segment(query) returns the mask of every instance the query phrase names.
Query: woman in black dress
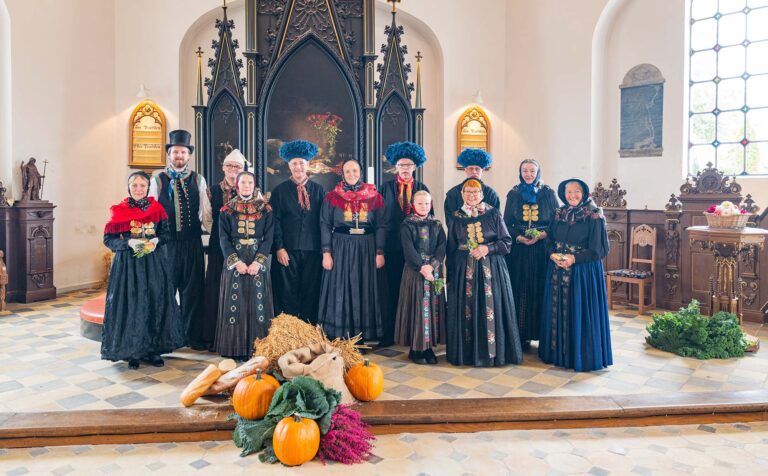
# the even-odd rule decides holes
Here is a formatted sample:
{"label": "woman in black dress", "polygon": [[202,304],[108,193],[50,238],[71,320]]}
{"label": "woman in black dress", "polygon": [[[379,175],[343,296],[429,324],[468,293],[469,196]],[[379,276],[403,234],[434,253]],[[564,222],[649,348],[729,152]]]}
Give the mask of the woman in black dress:
{"label": "woman in black dress", "polygon": [[606,289],[602,259],[610,251],[603,213],[589,197],[589,187],[580,179],[570,179],[561,183],[558,188],[558,196],[566,204],[558,209],[548,232],[552,252],[548,265],[540,334],[539,355],[543,362],[580,371],[599,370],[612,364],[612,355]]}
{"label": "woman in black dress", "polygon": [[255,338],[266,337],[273,315],[273,308],[269,260],[273,239],[273,218],[271,208],[255,186],[255,176],[249,172],[241,172],[237,178],[237,196],[224,206],[219,217],[219,241],[225,260],[223,267],[220,291],[220,306],[215,344],[216,351],[223,356],[244,360],[250,356]]}
{"label": "woman in black dress", "polygon": [[546,231],[550,224],[559,205],[554,192],[550,187],[541,183],[540,178],[541,173],[539,162],[527,158],[520,164],[519,171],[520,183],[512,188],[508,193],[504,214],[504,221],[513,240],[511,251],[506,258],[517,312],[517,316],[523,350],[529,350],[531,340],[539,340],[539,327],[548,258],[546,242]]}
{"label": "woman in black dress", "polygon": [[433,202],[428,191],[417,191],[413,196],[413,212],[405,218],[400,226],[400,239],[405,260],[403,270],[396,316],[395,337],[398,344],[410,347],[409,358],[417,364],[437,364],[437,359],[432,347],[445,342],[445,310],[443,262],[446,250],[446,236],[442,224],[430,214]]}
{"label": "woman in black dress", "polygon": [[462,186],[463,206],[455,212],[449,221],[447,252],[450,269],[448,289],[447,360],[454,365],[497,366],[522,363],[522,352],[509,276],[504,257],[509,251],[512,241],[499,211],[483,202],[482,183],[476,179],[466,179]]}
{"label": "woman in black dress", "polygon": [[245,158],[239,150],[235,149],[224,159],[222,169],[224,173],[224,178],[220,183],[212,185],[209,189],[212,215],[212,221],[210,237],[208,242],[207,257],[207,265],[205,279],[203,325],[201,336],[206,340],[206,348],[201,348],[192,347],[196,350],[213,350],[219,310],[219,299],[222,268],[224,260],[219,240],[219,216],[221,208],[232,199],[236,197],[236,181],[238,174],[244,170]]}
{"label": "woman in black dress", "polygon": [[386,230],[384,202],[374,185],[362,182],[360,164],[354,160],[347,160],[342,164],[343,180],[333,190],[327,193],[322,206],[320,220],[324,270],[321,285],[318,321],[330,338],[345,338],[361,334],[364,341],[379,341],[383,336],[382,318],[387,314],[382,307],[386,305],[385,299],[384,246]]}
{"label": "woman in black dress", "polygon": [[129,197],[111,208],[111,219],[105,227],[103,241],[106,246],[115,252],[110,273],[107,291],[101,351],[101,359],[114,361],[126,360],[131,369],[138,369],[140,360],[145,360],[157,367],[165,365],[161,355],[186,345],[185,331],[180,318],[165,254],[161,248],[167,238],[168,228],[167,215],[163,207],[148,194],[150,179],[143,171],[130,174],[128,181]]}

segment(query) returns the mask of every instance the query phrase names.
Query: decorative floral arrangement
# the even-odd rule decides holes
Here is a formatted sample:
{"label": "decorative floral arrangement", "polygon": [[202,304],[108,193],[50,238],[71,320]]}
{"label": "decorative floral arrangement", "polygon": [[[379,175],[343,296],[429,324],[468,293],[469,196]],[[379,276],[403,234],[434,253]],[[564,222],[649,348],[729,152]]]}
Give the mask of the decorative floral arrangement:
{"label": "decorative floral arrangement", "polygon": [[136,246],[134,250],[134,257],[139,258],[146,256],[155,251],[156,246],[152,241],[147,240]]}
{"label": "decorative floral arrangement", "polygon": [[323,114],[312,114],[307,117],[307,119],[315,129],[319,131],[321,135],[326,141],[328,145],[328,156],[334,156],[338,133],[342,132],[339,126],[343,120],[340,116],[328,112]]}
{"label": "decorative floral arrangement", "polygon": [[724,201],[719,205],[713,205],[704,212],[718,216],[724,216],[745,215],[749,213],[745,210],[738,207],[733,203],[729,201]]}
{"label": "decorative floral arrangement", "polygon": [[439,295],[441,293],[445,286],[445,282],[443,278],[435,278],[434,283],[435,293]]}
{"label": "decorative floral arrangement", "polygon": [[542,234],[538,229],[534,228],[530,228],[525,231],[525,232],[524,236],[529,239],[536,239]]}

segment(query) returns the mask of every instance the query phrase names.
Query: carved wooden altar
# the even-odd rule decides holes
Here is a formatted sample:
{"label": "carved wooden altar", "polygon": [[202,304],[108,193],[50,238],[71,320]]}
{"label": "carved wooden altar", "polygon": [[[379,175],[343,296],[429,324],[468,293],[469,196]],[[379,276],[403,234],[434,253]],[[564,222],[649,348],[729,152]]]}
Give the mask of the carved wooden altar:
{"label": "carved wooden altar", "polygon": [[[715,258],[711,249],[704,249],[698,244],[691,244],[688,227],[707,225],[703,212],[712,205],[728,200],[738,205],[750,215],[748,227],[766,228],[768,224],[768,211],[758,215],[760,209],[749,194],[741,196],[741,185],[732,178],[724,175],[710,165],[693,177],[687,178],[680,188],[680,194],[672,193],[668,202],[662,210],[648,210],[626,209],[625,193],[615,179],[608,189],[599,184],[594,188],[593,199],[604,208],[611,250],[605,261],[606,270],[626,267],[629,252],[627,242],[631,228],[640,224],[647,224],[657,228],[657,245],[663,253],[657,253],[656,264],[657,274],[656,285],[659,308],[675,310],[686,305],[693,299],[699,300],[703,312],[710,312],[710,284],[709,277],[715,273]],[[768,251],[753,244],[748,246],[739,256],[738,278],[742,284],[738,290],[744,319],[748,321],[763,322],[764,317],[759,307],[768,300],[768,281],[761,278],[768,275]],[[620,301],[623,289],[617,286],[613,291]]]}
{"label": "carved wooden altar", "polygon": [[[387,42],[381,48],[383,58],[378,70],[380,80],[374,81],[376,59],[374,22],[375,0],[245,0],[245,49],[240,59],[236,53],[240,45],[231,35],[236,23],[227,16],[227,6],[222,7],[222,18],[215,22],[219,38],[211,43],[215,56],[208,61],[212,76],[203,80],[202,61],[198,60],[198,80],[195,110],[195,139],[198,147],[197,166],[212,184],[222,179],[221,163],[230,150],[237,148],[244,153],[262,189],[269,191],[291,175],[277,151],[282,143],[299,138],[318,143],[320,153],[310,163],[310,178],[328,189],[340,181],[340,163],[349,158],[360,161],[365,179],[374,179],[378,184],[388,172],[381,157],[389,143],[406,140],[423,142],[424,110],[421,103],[420,72],[418,63],[416,88],[407,79],[412,67],[404,62],[407,48],[401,41],[405,31],[396,22],[396,12],[393,6],[391,23],[384,31]],[[415,105],[410,103],[415,88]],[[369,167],[373,167],[373,177],[369,177]],[[197,50],[198,59],[202,56],[202,49]]]}

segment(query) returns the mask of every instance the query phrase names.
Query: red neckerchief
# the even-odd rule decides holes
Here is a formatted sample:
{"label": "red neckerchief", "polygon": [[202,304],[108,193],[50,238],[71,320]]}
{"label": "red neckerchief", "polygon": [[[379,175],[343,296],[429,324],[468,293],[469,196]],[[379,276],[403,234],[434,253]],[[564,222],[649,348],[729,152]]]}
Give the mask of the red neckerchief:
{"label": "red neckerchief", "polygon": [[110,208],[111,213],[111,217],[104,230],[104,234],[124,233],[130,231],[132,221],[138,221],[143,224],[151,222],[155,223],[168,219],[167,213],[162,206],[152,197],[147,197],[150,203],[149,207],[145,211],[138,207],[131,206],[128,198]]}
{"label": "red neckerchief", "polygon": [[398,190],[398,202],[401,209],[405,215],[411,214],[412,206],[411,202],[412,198],[412,191],[414,180],[412,177],[410,181],[404,181],[398,174],[397,178]]}
{"label": "red neckerchief", "polygon": [[301,182],[297,182],[291,175],[290,180],[297,186],[298,200],[301,209],[309,211],[310,209],[310,202],[308,193],[306,187],[309,178],[307,177]]}
{"label": "red neckerchief", "polygon": [[340,182],[334,189],[326,194],[325,201],[335,208],[346,210],[346,205],[351,203],[351,211],[354,213],[359,213],[361,203],[368,203],[368,210],[374,210],[384,206],[384,202],[382,197],[376,189],[375,185],[366,183],[362,183],[357,191],[351,190],[344,190],[344,183]]}

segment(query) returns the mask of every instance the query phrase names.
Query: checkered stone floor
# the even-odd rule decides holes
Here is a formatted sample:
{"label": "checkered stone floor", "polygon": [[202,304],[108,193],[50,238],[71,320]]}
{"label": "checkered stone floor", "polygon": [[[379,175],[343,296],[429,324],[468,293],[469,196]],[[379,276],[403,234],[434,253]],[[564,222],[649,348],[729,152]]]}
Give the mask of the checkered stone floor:
{"label": "checkered stone floor", "polygon": [[753,423],[589,429],[506,431],[446,434],[432,433],[378,436],[372,458],[363,464],[350,466],[335,464],[324,466],[316,460],[295,468],[260,463],[257,456],[239,457],[240,450],[230,441],[197,443],[79,446],[0,450],[0,472],[9,475],[38,474],[123,474],[131,476],[139,474],[271,474],[332,475],[421,475],[425,476],[480,475],[484,476],[545,474],[550,475],[575,474],[597,476],[625,474],[649,476],[656,475],[710,474],[719,476],[734,474],[755,475],[768,473],[768,422]]}
{"label": "checkered stone floor", "polygon": [[[370,358],[381,366],[385,373],[385,390],[381,399],[415,399],[530,396],[564,396],[748,390],[768,388],[768,337],[760,326],[751,326],[748,331],[761,337],[763,350],[740,359],[699,361],[659,351],[644,344],[645,328],[651,317],[617,311],[610,317],[615,364],[607,370],[588,373],[578,373],[549,366],[539,361],[534,350],[526,355],[523,365],[495,368],[454,367],[444,361],[444,348],[437,349],[441,363],[436,366],[419,366],[409,362],[406,348],[396,346],[371,352]],[[208,364],[220,360],[217,355],[185,349],[165,357],[166,367],[143,366],[137,370],[129,370],[126,364],[99,360],[99,344],[79,335],[79,305],[101,291],[83,291],[65,295],[55,300],[36,304],[12,304],[0,316],[0,411],[11,412],[141,408],[179,406],[179,392]],[[201,404],[226,402],[224,396],[200,400]]]}

